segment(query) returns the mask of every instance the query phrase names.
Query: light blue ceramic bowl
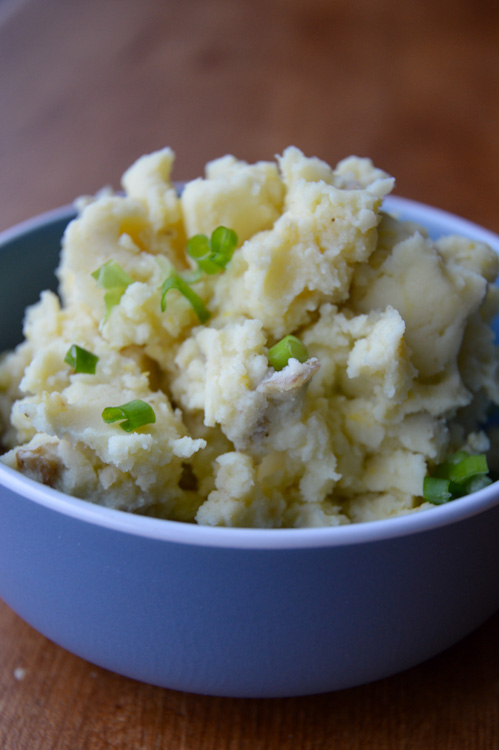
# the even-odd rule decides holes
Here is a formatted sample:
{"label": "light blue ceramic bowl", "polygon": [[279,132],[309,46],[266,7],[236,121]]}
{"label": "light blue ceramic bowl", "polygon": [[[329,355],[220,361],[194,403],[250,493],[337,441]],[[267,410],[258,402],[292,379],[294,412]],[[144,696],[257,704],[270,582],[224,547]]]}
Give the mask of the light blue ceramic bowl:
{"label": "light blue ceramic bowl", "polygon": [[[0,596],[26,621],[62,647],[98,665],[139,680],[179,690],[227,696],[277,697],[337,690],[379,679],[417,664],[452,645],[486,620],[499,606],[499,491],[496,485],[444,506],[401,518],[329,529],[261,530],[209,528],[130,515],[67,497],[0,465]],[[60,236],[73,211],[64,209],[30,221],[0,236],[0,350],[11,347],[21,339],[21,322],[25,306],[36,301],[42,288],[54,287]],[[456,232],[489,242],[499,251],[499,237],[453,216],[406,200],[391,198],[386,207],[427,226],[433,235]]]}

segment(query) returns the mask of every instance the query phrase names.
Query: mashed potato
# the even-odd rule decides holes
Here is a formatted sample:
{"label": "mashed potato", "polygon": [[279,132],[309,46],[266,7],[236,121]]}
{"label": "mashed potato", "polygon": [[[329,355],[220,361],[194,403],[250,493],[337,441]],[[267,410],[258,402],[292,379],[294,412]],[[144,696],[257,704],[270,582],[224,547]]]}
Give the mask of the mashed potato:
{"label": "mashed potato", "polygon": [[[488,323],[497,310],[497,255],[484,244],[454,236],[431,241],[424,228],[399,221],[383,211],[383,197],[393,189],[394,180],[367,160],[350,156],[334,168],[291,147],[273,163],[248,164],[229,155],[207,165],[205,176],[187,184],[180,197],[169,179],[175,155],[168,148],[139,159],[123,176],[124,195],[105,194],[80,202],[80,214],[66,229],[58,272],[60,297],[47,290],[25,315],[24,341],[0,363],[0,396],[5,464],[64,492],[116,509],[208,525],[274,527],[332,526],[399,515],[426,507],[421,493],[426,473],[454,450],[487,451],[489,442],[479,426],[490,402],[499,403],[498,355]],[[192,276],[196,263],[185,253],[187,239],[199,233],[209,236],[220,225],[237,233],[237,248],[223,270]],[[138,400],[151,406],[156,420],[126,432],[119,422],[105,423],[102,410]],[[291,333],[305,345],[307,353],[275,371],[269,361],[269,348]],[[162,284],[172,274],[184,280],[210,314],[202,324],[194,305],[175,287],[162,298]],[[96,271],[111,260],[127,278],[110,302]],[[95,373],[77,372],[65,355],[74,344],[98,357]]]}

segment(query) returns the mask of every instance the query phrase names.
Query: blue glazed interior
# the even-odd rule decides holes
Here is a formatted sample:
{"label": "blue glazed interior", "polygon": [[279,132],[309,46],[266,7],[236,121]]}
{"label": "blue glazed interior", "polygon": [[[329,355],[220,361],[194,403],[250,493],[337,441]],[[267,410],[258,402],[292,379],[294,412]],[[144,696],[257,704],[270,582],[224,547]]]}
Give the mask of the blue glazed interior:
{"label": "blue glazed interior", "polygon": [[54,272],[58,265],[62,234],[72,215],[65,218],[58,218],[49,223],[43,224],[5,242],[0,248],[0,318],[1,322],[0,339],[0,351],[11,349],[22,340],[22,325],[26,308],[39,300],[40,292],[46,289],[57,290],[57,280]]}

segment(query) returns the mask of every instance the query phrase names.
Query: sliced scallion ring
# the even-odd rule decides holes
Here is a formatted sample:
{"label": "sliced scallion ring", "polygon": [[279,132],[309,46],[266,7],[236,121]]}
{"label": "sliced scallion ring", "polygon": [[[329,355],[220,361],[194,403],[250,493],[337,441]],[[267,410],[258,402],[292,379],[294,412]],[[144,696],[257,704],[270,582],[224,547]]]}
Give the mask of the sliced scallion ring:
{"label": "sliced scallion ring", "polygon": [[190,287],[186,281],[176,274],[173,274],[164,281],[161,290],[162,295],[161,300],[161,310],[164,312],[166,308],[166,296],[169,291],[173,289],[178,291],[189,301],[201,323],[205,323],[210,318],[211,314],[204,305],[201,299]]}
{"label": "sliced scallion ring", "polygon": [[93,278],[95,278],[100,287],[106,289],[114,289],[121,288],[125,289],[128,285],[132,283],[132,280],[123,268],[115,261],[111,259],[101,266],[91,274]]}
{"label": "sliced scallion ring", "polygon": [[106,309],[106,315],[103,322],[107,320],[111,311],[120,301],[127,288],[133,281],[123,268],[115,261],[111,259],[104,264],[91,274],[96,280],[100,287],[106,290],[104,297]]}
{"label": "sliced scallion ring", "polygon": [[426,501],[435,504],[440,504],[480,490],[493,482],[488,475],[489,468],[485,454],[471,454],[465,451],[460,451],[450,456],[445,462],[435,468],[431,476],[425,477],[423,487],[423,496]]}
{"label": "sliced scallion ring", "polygon": [[73,344],[66,354],[64,361],[72,367],[76,373],[95,374],[98,357],[87,350],[75,344]]}
{"label": "sliced scallion ring", "polygon": [[287,335],[273,346],[269,349],[268,356],[269,363],[276,371],[280,371],[287,365],[290,358],[294,358],[301,362],[305,362],[309,356],[305,345],[296,337],[292,335]]}
{"label": "sliced scallion ring", "polygon": [[453,495],[450,488],[451,480],[437,477],[428,477],[424,477],[423,496],[426,501],[435,504],[443,504],[453,499]]}
{"label": "sliced scallion ring", "polygon": [[235,231],[220,225],[212,232],[211,239],[203,234],[198,234],[193,236],[188,240],[186,248],[188,255],[196,261],[199,269],[210,275],[216,274],[224,270],[226,266],[231,259],[238,242],[238,238]]}
{"label": "sliced scallion ring", "polygon": [[456,483],[462,483],[477,475],[483,475],[488,473],[488,466],[486,456],[483,454],[471,455],[473,454],[468,454],[456,463],[451,466],[449,472],[449,478]]}
{"label": "sliced scallion ring", "polygon": [[147,424],[155,423],[156,419],[153,408],[147,403],[141,400],[133,400],[119,406],[106,407],[102,413],[103,421],[109,424],[120,421],[120,427],[127,432],[131,432]]}

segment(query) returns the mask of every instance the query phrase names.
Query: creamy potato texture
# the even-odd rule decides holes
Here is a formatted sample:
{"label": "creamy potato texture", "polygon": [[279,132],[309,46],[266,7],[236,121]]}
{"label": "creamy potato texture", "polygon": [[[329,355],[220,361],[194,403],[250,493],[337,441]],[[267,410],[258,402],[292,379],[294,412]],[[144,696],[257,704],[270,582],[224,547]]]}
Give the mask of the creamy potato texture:
{"label": "creamy potato texture", "polygon": [[[64,492],[121,510],[208,525],[275,527],[332,526],[399,515],[426,507],[421,494],[425,474],[454,450],[486,451],[489,442],[479,425],[490,402],[499,403],[498,357],[489,323],[497,308],[497,255],[485,245],[456,236],[430,240],[424,228],[399,220],[383,211],[383,197],[393,189],[394,180],[366,159],[349,157],[333,168],[291,146],[275,162],[248,164],[229,155],[207,165],[205,176],[188,183],[179,198],[170,176],[175,155],[168,148],[139,159],[123,176],[124,195],[107,193],[81,202],[79,215],[66,229],[58,272],[60,297],[48,290],[26,314],[23,344],[3,358],[0,367],[1,408],[5,464]],[[190,301],[176,289],[168,291],[162,311],[162,284],[171,273],[189,279],[195,264],[185,252],[187,239],[198,233],[209,235],[220,225],[235,230],[239,244],[224,270],[189,283],[211,315],[202,325]],[[102,419],[103,409],[139,399],[152,406],[157,420],[129,432]],[[120,265],[130,280],[113,306],[105,307],[105,291],[92,274],[110,260]],[[269,364],[269,348],[290,333],[306,345],[308,360],[292,359],[278,372]],[[74,343],[99,357],[95,374],[75,372],[64,357]]]}

